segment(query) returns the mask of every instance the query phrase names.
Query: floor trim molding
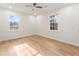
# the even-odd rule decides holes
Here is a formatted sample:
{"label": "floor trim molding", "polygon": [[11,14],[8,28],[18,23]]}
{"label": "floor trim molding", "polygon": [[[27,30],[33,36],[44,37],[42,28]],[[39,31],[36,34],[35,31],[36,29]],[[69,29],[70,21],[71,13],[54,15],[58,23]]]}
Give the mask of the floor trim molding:
{"label": "floor trim molding", "polygon": [[79,48],[79,46],[74,44],[69,43],[62,41],[58,40],[54,38],[51,38],[47,36],[42,35],[38,34],[40,35],[36,35],[42,37],[53,40],[64,44],[68,45]]}
{"label": "floor trim molding", "polygon": [[54,38],[50,38],[50,37],[38,34],[33,34],[35,35],[31,35],[23,36],[11,39],[1,40],[0,42],[5,41],[13,40],[20,39],[28,37],[37,36],[42,37],[53,40],[64,44],[68,45],[79,48],[79,46],[72,44],[68,43],[58,40],[57,40]]}

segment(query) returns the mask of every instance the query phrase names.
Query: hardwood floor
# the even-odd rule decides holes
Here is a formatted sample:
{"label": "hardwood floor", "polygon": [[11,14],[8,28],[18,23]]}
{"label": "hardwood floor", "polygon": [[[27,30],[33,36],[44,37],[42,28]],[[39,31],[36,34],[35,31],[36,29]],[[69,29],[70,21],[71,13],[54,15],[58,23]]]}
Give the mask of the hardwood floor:
{"label": "hardwood floor", "polygon": [[67,44],[54,40],[49,39],[41,36],[33,35],[35,36],[26,37],[17,39],[4,41],[0,42],[0,56],[79,56],[79,47],[74,46]]}

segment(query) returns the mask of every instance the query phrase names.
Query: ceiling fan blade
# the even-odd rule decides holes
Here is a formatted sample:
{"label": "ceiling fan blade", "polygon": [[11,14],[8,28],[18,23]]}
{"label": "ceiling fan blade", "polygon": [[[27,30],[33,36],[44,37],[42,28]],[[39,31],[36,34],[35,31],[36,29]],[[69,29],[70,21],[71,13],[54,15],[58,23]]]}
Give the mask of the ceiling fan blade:
{"label": "ceiling fan blade", "polygon": [[35,7],[38,8],[42,8],[44,7],[38,6]]}
{"label": "ceiling fan blade", "polygon": [[27,5],[24,7],[31,7],[33,6]]}

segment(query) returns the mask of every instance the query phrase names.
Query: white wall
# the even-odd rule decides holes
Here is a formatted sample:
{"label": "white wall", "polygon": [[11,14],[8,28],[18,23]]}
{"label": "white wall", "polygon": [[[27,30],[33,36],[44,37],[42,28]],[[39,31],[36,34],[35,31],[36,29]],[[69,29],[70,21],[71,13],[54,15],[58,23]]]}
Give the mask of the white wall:
{"label": "white wall", "polygon": [[[37,22],[38,26],[37,24],[38,29],[38,33],[37,34],[48,37],[53,39],[53,38],[57,40],[65,42],[71,44],[78,45],[79,47],[79,4],[74,4],[76,5],[72,5],[61,9],[55,12],[59,15],[58,16],[57,20],[58,24],[59,28],[58,26],[59,29],[56,31],[52,31],[48,30],[50,29],[49,25],[50,27],[49,22],[49,16],[51,15],[41,15],[37,17]],[[52,13],[53,15],[53,12]]]}
{"label": "white wall", "polygon": [[[25,14],[11,11],[6,9],[1,9],[0,7],[0,40],[4,40],[11,39],[19,37],[26,36],[34,34],[38,34],[44,36],[54,39],[68,43],[72,44],[77,45],[79,46],[79,4],[74,5],[70,6],[69,6],[61,9],[57,11],[55,11],[58,15],[58,20],[57,18],[58,26],[59,30],[55,31],[50,31],[50,29],[49,25],[50,27],[49,22],[49,16],[55,12],[53,12],[49,15],[44,14],[46,15],[40,15],[35,18],[35,16]],[[8,31],[8,24],[9,26],[8,16],[11,14],[16,15],[20,20],[20,30],[18,31]]]}
{"label": "white wall", "polygon": [[[33,26],[34,28],[34,23],[35,17],[34,16],[21,13],[12,11],[5,9],[0,8],[0,40],[14,39],[15,38],[26,36],[34,34],[34,29]],[[20,30],[18,31],[9,31],[9,21],[8,16],[11,15],[15,15],[19,18],[20,22]]]}

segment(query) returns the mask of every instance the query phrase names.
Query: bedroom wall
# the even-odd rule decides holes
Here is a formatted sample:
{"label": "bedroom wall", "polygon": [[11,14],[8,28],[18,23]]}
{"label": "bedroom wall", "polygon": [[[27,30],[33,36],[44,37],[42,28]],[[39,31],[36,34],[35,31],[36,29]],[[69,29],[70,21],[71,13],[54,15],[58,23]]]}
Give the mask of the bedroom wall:
{"label": "bedroom wall", "polygon": [[[3,40],[12,39],[20,37],[32,35],[36,34],[48,37],[54,39],[65,42],[71,44],[79,46],[79,4],[74,4],[76,5],[70,5],[72,6],[65,7],[54,12],[53,12],[53,10],[51,14],[40,15],[36,17],[37,16],[34,16],[22,13],[12,11],[5,9],[0,8],[0,41]],[[11,13],[12,16],[12,14],[17,16],[20,20],[20,30],[18,31],[9,31],[8,26],[9,24],[8,17]],[[58,29],[57,31],[52,31],[50,30],[49,21],[49,16],[53,14],[54,13],[55,13],[59,14],[57,15]]]}
{"label": "bedroom wall", "polygon": [[[41,15],[37,17],[37,22],[38,26],[37,24],[38,29],[38,33],[37,34],[47,37],[61,41],[63,41],[63,42],[75,45],[79,46],[79,4],[76,4],[66,7],[63,8],[51,13],[52,14],[46,15]],[[49,16],[53,14],[53,13],[57,13],[58,14],[57,17],[58,26],[58,30],[52,30],[51,32],[49,25],[50,27],[49,22]]]}
{"label": "bedroom wall", "polygon": [[[34,34],[34,27],[33,29],[35,22],[34,24],[35,17],[34,16],[23,13],[16,12],[9,10],[0,8],[0,40],[4,40],[18,38],[19,37],[28,36]],[[21,28],[17,31],[9,31],[9,21],[8,16],[10,16],[11,15],[16,15],[20,21],[19,25],[20,23],[20,27],[18,28]]]}

